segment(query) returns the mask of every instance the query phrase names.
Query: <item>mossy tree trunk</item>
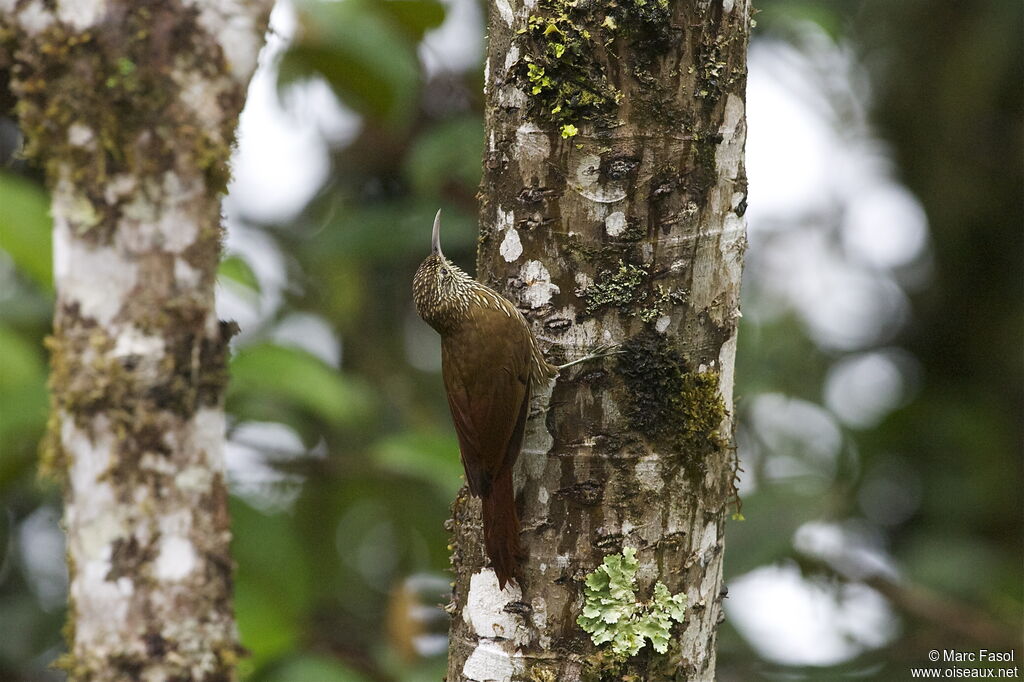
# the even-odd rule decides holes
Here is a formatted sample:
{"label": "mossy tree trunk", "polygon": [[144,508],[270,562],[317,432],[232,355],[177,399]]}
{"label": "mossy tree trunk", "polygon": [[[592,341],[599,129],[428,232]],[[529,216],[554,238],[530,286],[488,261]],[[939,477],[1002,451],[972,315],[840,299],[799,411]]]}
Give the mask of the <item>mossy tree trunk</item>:
{"label": "mossy tree trunk", "polygon": [[[750,10],[747,0],[614,2],[494,0],[490,5],[486,75],[486,145],[478,277],[519,304],[555,363],[578,358],[600,344],[622,343],[623,354],[569,369],[535,404],[516,474],[527,559],[521,586],[501,593],[481,551],[478,502],[462,495],[453,507],[454,587],[448,680],[714,680],[716,628],[722,618],[723,529],[735,499],[732,392],[742,262],[745,245],[744,103]],[[608,556],[630,548],[637,550],[636,599],[649,601],[656,581],[689,598],[684,623],[672,625],[667,653],[657,654],[649,641],[635,656],[615,656],[611,643],[595,646],[577,622],[584,600],[584,579]]]}
{"label": "mossy tree trunk", "polygon": [[0,1],[0,43],[8,63],[27,155],[44,167],[52,198],[56,307],[52,339],[52,411],[42,464],[63,480],[70,584],[67,654],[62,662],[73,680],[232,680],[239,647],[232,613],[230,539],[222,457],[224,433],[223,397],[230,325],[217,321],[213,289],[220,252],[220,205],[236,123],[263,38],[271,1],[240,3],[229,0],[172,0],[168,2],[134,2],[127,0]]}

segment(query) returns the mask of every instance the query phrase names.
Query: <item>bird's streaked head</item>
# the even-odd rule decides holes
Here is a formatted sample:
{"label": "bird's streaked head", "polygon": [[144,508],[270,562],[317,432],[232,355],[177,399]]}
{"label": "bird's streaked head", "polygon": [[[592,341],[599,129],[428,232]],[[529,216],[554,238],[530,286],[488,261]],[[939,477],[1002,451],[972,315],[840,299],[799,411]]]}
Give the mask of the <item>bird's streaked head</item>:
{"label": "bird's streaked head", "polygon": [[442,333],[456,325],[464,319],[469,309],[471,288],[473,281],[465,272],[446,259],[441,249],[440,238],[440,209],[435,217],[432,233],[431,253],[420,265],[414,277],[413,286],[413,297],[417,311],[421,318],[436,330]]}

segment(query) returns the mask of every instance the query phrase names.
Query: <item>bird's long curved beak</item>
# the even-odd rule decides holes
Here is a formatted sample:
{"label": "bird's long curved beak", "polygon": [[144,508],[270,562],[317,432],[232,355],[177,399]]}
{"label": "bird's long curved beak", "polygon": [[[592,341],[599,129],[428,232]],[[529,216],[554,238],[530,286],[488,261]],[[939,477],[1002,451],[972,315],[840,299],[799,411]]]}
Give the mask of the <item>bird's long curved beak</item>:
{"label": "bird's long curved beak", "polygon": [[443,256],[441,249],[440,238],[440,221],[441,211],[439,208],[434,220],[432,234],[432,253],[436,255]]}

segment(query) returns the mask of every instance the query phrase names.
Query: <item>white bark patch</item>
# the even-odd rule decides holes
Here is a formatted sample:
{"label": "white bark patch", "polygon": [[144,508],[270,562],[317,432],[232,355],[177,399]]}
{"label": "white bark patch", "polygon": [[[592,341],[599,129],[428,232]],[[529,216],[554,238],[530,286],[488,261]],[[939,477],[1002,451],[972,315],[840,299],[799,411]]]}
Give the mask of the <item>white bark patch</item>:
{"label": "white bark patch", "polygon": [[[177,254],[192,246],[197,238],[200,222],[194,214],[195,207],[200,204],[205,191],[203,180],[197,177],[184,180],[176,173],[167,171],[159,184],[153,182],[146,184],[149,191],[137,193],[131,201],[123,205],[122,212],[127,229],[122,229],[118,235],[120,246],[130,253],[142,253],[154,250],[161,250]],[[150,196],[160,197],[155,202]]]}
{"label": "white bark patch", "polygon": [[162,537],[160,544],[160,550],[154,565],[154,572],[157,579],[167,581],[178,581],[184,579],[194,570],[198,563],[198,558],[192,543],[186,538],[179,536]]}
{"label": "white bark patch", "polygon": [[233,78],[244,86],[248,86],[248,80],[256,66],[259,52],[262,46],[262,32],[257,30],[256,18],[260,13],[248,7],[251,3],[241,0],[187,0],[185,4],[195,7],[199,12],[199,23],[220,46],[227,62],[227,67]]}
{"label": "white bark patch", "polygon": [[121,627],[128,616],[134,590],[132,582],[126,578],[111,582],[106,579],[111,567],[109,560],[82,561],[76,557],[76,573],[70,587],[70,595],[74,602],[76,622],[76,642],[87,643],[92,647],[116,646],[122,643]]}
{"label": "white bark patch", "polygon": [[641,488],[647,490],[657,493],[664,487],[664,478],[661,471],[660,458],[658,455],[649,455],[641,458],[637,461],[634,472],[637,480]]}
{"label": "white bark patch", "polygon": [[723,124],[720,129],[722,136],[722,141],[716,152],[716,163],[721,177],[731,180],[737,177],[739,166],[743,156],[745,136],[745,123],[744,119],[745,105],[742,97],[729,93],[726,102]]}
{"label": "white bark patch", "polygon": [[93,130],[88,126],[79,122],[75,122],[70,125],[68,129],[68,143],[73,146],[78,147],[84,147],[93,141],[95,136]]}
{"label": "white bark patch", "polygon": [[496,3],[499,13],[507,25],[511,27],[514,21],[514,14],[509,0],[497,0]]}
{"label": "white bark patch", "polygon": [[611,236],[619,236],[624,233],[627,227],[627,221],[624,213],[620,211],[617,211],[610,214],[605,220],[605,226],[607,234]]}
{"label": "white bark patch", "polygon": [[546,650],[550,648],[551,638],[547,629],[547,608],[545,600],[540,597],[534,597],[531,602],[531,621],[534,628],[540,634],[538,639],[541,649]]}
{"label": "white bark patch", "polygon": [[77,31],[83,31],[95,25],[103,16],[106,12],[106,0],[65,0],[57,5],[57,15],[59,20],[70,25]]}
{"label": "white bark patch", "polygon": [[464,665],[463,674],[467,679],[476,682],[510,682],[513,676],[523,668],[522,658],[515,650],[529,641],[529,634],[520,616],[503,610],[508,603],[522,600],[522,592],[515,583],[507,584],[505,590],[499,589],[497,577],[492,569],[486,568],[471,576],[466,605],[463,611],[463,618],[478,638],[478,643]]}
{"label": "white bark patch", "polygon": [[[27,34],[34,36],[49,27],[54,22],[54,17],[48,10],[44,8],[41,2],[37,1],[26,5],[18,15],[18,21]],[[0,7],[4,13],[13,12],[16,4],[16,0],[5,0]]]}
{"label": "white bark patch", "polygon": [[506,211],[499,205],[496,210],[497,228],[502,231],[506,231],[513,228],[514,221],[514,211]]}
{"label": "white bark patch", "polygon": [[208,471],[221,473],[224,469],[224,458],[223,451],[226,426],[224,410],[217,408],[204,408],[196,411],[193,419],[195,444],[197,449],[205,454],[205,458]]}
{"label": "white bark patch", "polygon": [[542,504],[546,504],[549,499],[549,493],[547,489],[543,486],[538,489],[538,501]]}
{"label": "white bark patch", "polygon": [[150,356],[158,359],[163,356],[165,349],[164,338],[156,336],[147,335],[135,326],[129,326],[122,331],[118,338],[112,355],[116,357],[141,356]]}
{"label": "white bark patch", "polygon": [[509,656],[498,643],[485,640],[479,643],[464,664],[462,674],[468,682],[511,682],[513,675],[522,670],[524,666],[521,656]]}
{"label": "white bark patch", "polygon": [[193,513],[191,508],[184,508],[162,516],[158,521],[158,527],[161,535],[166,537],[175,536],[180,536],[187,537],[192,529],[193,525]]}
{"label": "white bark patch", "polygon": [[92,425],[92,433],[78,429],[70,415],[61,412],[61,445],[68,455],[70,464],[69,483],[73,491],[88,491],[90,504],[86,506],[70,504],[67,511],[68,525],[78,531],[68,536],[77,559],[91,560],[109,557],[110,543],[129,532],[122,509],[117,505],[111,486],[104,478],[112,463],[110,454],[115,443],[107,418],[101,415],[95,418]]}
{"label": "white bark patch", "polygon": [[498,90],[498,96],[499,103],[502,107],[513,108],[524,108],[527,102],[525,93],[521,90],[513,85],[506,85]]}
{"label": "white bark patch", "polygon": [[[109,483],[103,479],[111,463],[111,453],[116,443],[106,416],[95,417],[87,430],[78,430],[71,415],[63,412],[59,415],[61,423],[61,444],[68,456],[70,501],[64,514],[68,532],[68,553],[74,559],[77,569],[70,588],[70,594],[75,603],[77,627],[76,638],[78,642],[101,643],[117,641],[121,622],[128,615],[133,587],[132,581],[124,579],[114,582],[106,580],[111,568],[113,544],[117,539],[128,536],[132,530],[123,505],[119,505]],[[88,499],[88,504],[75,503],[80,499]]]}
{"label": "white bark patch", "polygon": [[78,303],[81,315],[92,318],[102,326],[108,326],[118,313],[136,284],[137,268],[135,264],[122,258],[114,248],[106,247],[92,248],[73,236],[70,224],[59,211],[59,202],[55,199],[54,206],[53,251],[54,255],[54,280],[65,303]]}
{"label": "white bark patch", "polygon": [[212,486],[213,478],[213,472],[207,467],[192,466],[177,474],[174,479],[176,487],[183,491],[193,493],[202,494],[208,492]]}
{"label": "white bark patch", "polygon": [[174,278],[179,287],[186,289],[191,289],[199,286],[202,274],[200,271],[195,268],[182,257],[177,257],[174,262]]}
{"label": "white bark patch", "polygon": [[539,162],[547,159],[551,153],[550,143],[547,133],[531,122],[527,122],[518,127],[516,131],[518,153],[521,160],[531,162]]}
{"label": "white bark patch", "polygon": [[712,556],[712,552],[718,541],[718,529],[716,521],[710,521],[705,527],[701,537],[698,551],[702,565],[707,565]]}
{"label": "white bark patch", "polygon": [[576,168],[575,175],[577,183],[575,187],[576,191],[589,200],[600,203],[615,203],[626,198],[627,194],[626,188],[621,183],[612,183],[602,186],[600,182],[600,157],[592,154],[582,156]]}
{"label": "white bark patch", "polygon": [[[600,327],[594,319],[588,319],[573,324],[562,333],[561,344],[570,352],[576,351],[581,355],[591,351],[599,342],[600,334]],[[576,309],[570,305],[557,310],[551,317],[573,320],[576,316]],[[582,273],[576,273],[575,280],[580,289],[585,289],[592,284],[592,280]],[[574,353],[571,359],[577,357]]]}
{"label": "white bark patch", "polygon": [[738,334],[735,330],[732,335],[725,341],[720,349],[719,359],[720,373],[719,389],[726,411],[721,429],[721,433],[730,433],[731,413],[733,409],[733,386],[735,371],[735,358],[738,338]]}
{"label": "white bark patch", "polygon": [[112,357],[123,358],[131,358],[135,360],[136,370],[140,378],[155,379],[160,375],[162,362],[165,354],[165,344],[163,338],[146,334],[136,327],[132,325],[123,329],[117,338],[116,344],[112,352]]}
{"label": "white bark patch", "polygon": [[530,260],[521,268],[520,277],[525,284],[525,288],[521,295],[521,300],[532,309],[537,308],[549,303],[554,295],[560,292],[560,288],[551,282],[551,276],[546,267],[539,260]]}
{"label": "white bark patch", "polygon": [[196,115],[199,120],[205,123],[207,132],[215,132],[220,125],[226,112],[219,103],[219,97],[221,93],[229,89],[229,87],[218,87],[218,82],[230,86],[230,80],[211,81],[206,75],[187,67],[183,69],[177,69],[171,73],[171,78],[180,88],[179,100]]}
{"label": "white bark patch", "polygon": [[514,262],[523,254],[523,248],[518,231],[514,228],[509,228],[506,232],[505,237],[500,247],[500,254],[506,262]]}
{"label": "white bark patch", "polygon": [[520,52],[518,45],[513,44],[506,54],[504,62],[504,68],[507,70],[511,69],[514,64],[519,60]]}
{"label": "white bark patch", "polygon": [[731,13],[734,7],[734,0],[723,0],[722,7],[724,13]]}
{"label": "white bark patch", "polygon": [[[546,418],[528,418],[525,429],[523,446],[513,472],[514,483],[518,494],[529,480],[539,480],[543,478],[548,460],[547,456],[553,445],[554,439],[547,427]],[[543,413],[549,403],[554,384],[550,381],[547,385],[536,388],[531,399],[531,413]]]}
{"label": "white bark patch", "polygon": [[140,459],[140,468],[165,475],[173,475],[175,472],[175,466],[173,462],[163,454],[159,454],[152,452],[145,452]]}
{"label": "white bark patch", "polygon": [[665,333],[669,326],[671,322],[671,317],[667,315],[663,315],[658,318],[655,323],[655,328],[658,333]]}
{"label": "white bark patch", "polygon": [[137,184],[135,176],[127,173],[123,173],[112,176],[108,182],[104,192],[104,198],[107,203],[112,205],[117,203],[123,198],[128,196],[135,191]]}
{"label": "white bark patch", "polygon": [[528,634],[523,626],[521,618],[516,614],[505,611],[504,607],[510,602],[521,601],[522,595],[520,587],[513,582],[507,583],[504,590],[500,589],[496,573],[491,569],[485,568],[471,577],[466,606],[463,612],[463,619],[467,622],[478,637],[491,639],[498,638],[512,641],[516,644],[522,644],[528,641]]}

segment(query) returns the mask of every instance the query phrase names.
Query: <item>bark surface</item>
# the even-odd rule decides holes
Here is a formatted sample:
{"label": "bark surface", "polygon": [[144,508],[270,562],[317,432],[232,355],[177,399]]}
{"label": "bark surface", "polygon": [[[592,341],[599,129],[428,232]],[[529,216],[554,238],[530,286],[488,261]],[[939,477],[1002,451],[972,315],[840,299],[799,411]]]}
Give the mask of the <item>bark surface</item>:
{"label": "bark surface", "polygon": [[51,348],[52,413],[43,452],[43,466],[63,481],[70,584],[67,653],[60,662],[73,680],[232,680],[239,649],[232,611],[230,537],[222,456],[224,433],[223,396],[230,325],[217,321],[213,290],[220,253],[220,200],[228,178],[227,166],[239,111],[263,41],[271,1],[195,0],[132,3],[126,0],[0,1],[0,57],[8,64],[27,155],[44,167],[52,198],[56,306]]}
{"label": "bark surface", "polygon": [[[714,680],[715,636],[722,614],[723,526],[735,500],[732,395],[742,261],[745,245],[744,101],[750,8],[746,0],[567,3],[561,0],[495,0],[490,6],[486,91],[487,134],[477,278],[517,302],[555,363],[576,359],[600,344],[623,344],[622,355],[569,369],[535,403],[515,476],[527,559],[522,584],[501,592],[482,552],[479,503],[464,493],[453,504],[454,587],[448,681]],[[625,659],[594,643],[576,622],[583,603],[583,581],[605,558],[628,547],[638,550],[637,600],[649,600],[656,580],[689,597],[685,623],[674,625],[667,654],[655,654],[649,641],[637,655]]]}

